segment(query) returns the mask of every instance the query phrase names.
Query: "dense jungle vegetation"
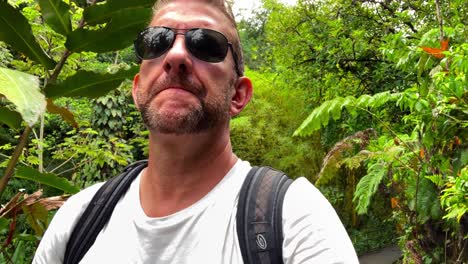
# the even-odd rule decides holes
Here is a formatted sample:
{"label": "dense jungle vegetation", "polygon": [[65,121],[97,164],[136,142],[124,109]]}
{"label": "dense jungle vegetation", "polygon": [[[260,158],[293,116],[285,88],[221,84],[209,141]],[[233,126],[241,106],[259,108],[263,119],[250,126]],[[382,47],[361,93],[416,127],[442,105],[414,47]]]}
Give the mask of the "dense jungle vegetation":
{"label": "dense jungle vegetation", "polygon": [[[397,243],[403,252],[401,263],[468,263],[468,154],[467,147],[468,103],[468,2],[463,0],[442,1],[342,0],[300,0],[292,7],[273,0],[263,0],[263,8],[252,10],[253,16],[239,22],[239,28],[244,48],[247,73],[254,83],[254,99],[241,115],[232,120],[232,140],[237,155],[253,164],[269,165],[285,171],[292,177],[306,176],[327,196],[344,222],[359,254]],[[144,28],[151,14],[152,0],[51,0],[0,0],[0,203],[0,263],[30,263],[36,247],[55,211],[67,197],[90,185],[116,175],[129,163],[147,157],[146,131],[132,102],[130,94],[131,80],[139,68],[131,46],[137,32]]]}

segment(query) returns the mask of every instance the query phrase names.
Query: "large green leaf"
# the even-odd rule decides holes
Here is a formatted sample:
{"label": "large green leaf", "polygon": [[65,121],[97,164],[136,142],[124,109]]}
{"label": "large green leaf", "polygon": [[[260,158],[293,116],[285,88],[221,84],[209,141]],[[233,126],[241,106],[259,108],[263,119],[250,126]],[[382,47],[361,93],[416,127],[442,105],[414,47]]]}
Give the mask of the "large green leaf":
{"label": "large green leaf", "polygon": [[433,182],[426,178],[421,177],[418,184],[416,180],[410,182],[406,190],[407,196],[412,198],[411,199],[408,204],[410,209],[416,211],[418,220],[423,223],[430,219],[440,219],[442,216],[442,212],[440,204],[439,192],[437,188]]}
{"label": "large green leaf", "polygon": [[107,22],[113,17],[117,16],[122,9],[137,8],[151,8],[154,4],[154,0],[135,0],[131,1],[125,0],[108,0],[105,4],[97,5],[93,5],[88,7],[84,9],[83,16],[85,20],[88,25],[94,25]]}
{"label": "large green leaf", "polygon": [[51,173],[42,173],[30,167],[19,167],[16,172],[15,177],[18,178],[29,180],[39,183],[47,185],[63,191],[72,194],[77,193],[80,189],[72,184],[66,179],[55,174]]}
{"label": "large green leaf", "polygon": [[20,114],[18,112],[14,111],[11,110],[6,107],[0,107],[0,122],[1,122],[7,125],[11,128],[19,128],[21,124],[22,119]]}
{"label": "large green leaf", "polygon": [[133,8],[119,11],[104,28],[97,30],[92,30],[81,28],[71,32],[66,41],[65,45],[70,51],[77,52],[86,51],[99,52],[97,53],[119,50],[127,47],[131,45],[137,34],[147,24],[152,12],[151,8]]}
{"label": "large green leaf", "polygon": [[36,123],[40,115],[45,112],[46,106],[45,96],[40,91],[38,78],[36,76],[4,68],[0,68],[0,94],[2,94],[15,105],[16,109],[31,128]]}
{"label": "large green leaf", "polygon": [[122,70],[114,74],[103,74],[87,71],[80,71],[78,72],[61,83],[48,85],[45,90],[47,96],[52,98],[61,96],[70,97],[88,97],[92,98],[101,96],[116,88],[126,79],[131,79],[137,73],[139,68],[137,65],[127,70]]}
{"label": "large green leaf", "polygon": [[70,6],[64,2],[60,0],[39,0],[39,4],[41,8],[42,14],[47,24],[53,29],[57,32],[63,35],[66,35],[72,31],[70,16]]}
{"label": "large green leaf", "polygon": [[22,14],[22,13],[14,8],[5,1],[0,1],[0,41],[3,41],[10,45],[14,49],[23,53],[31,59],[42,64],[46,69],[52,69],[55,67],[55,63],[44,51],[36,41],[35,37],[33,36],[31,28],[26,18]]}

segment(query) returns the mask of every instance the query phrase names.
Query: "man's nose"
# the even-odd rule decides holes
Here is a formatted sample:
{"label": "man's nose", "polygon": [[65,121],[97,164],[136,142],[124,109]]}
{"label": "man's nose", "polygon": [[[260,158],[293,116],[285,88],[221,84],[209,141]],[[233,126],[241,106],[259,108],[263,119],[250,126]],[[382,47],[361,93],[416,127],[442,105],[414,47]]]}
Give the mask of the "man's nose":
{"label": "man's nose", "polygon": [[167,53],[164,60],[163,65],[164,70],[168,73],[181,73],[179,72],[190,73],[192,70],[192,59],[190,54],[185,44],[185,35],[177,35],[172,46]]}

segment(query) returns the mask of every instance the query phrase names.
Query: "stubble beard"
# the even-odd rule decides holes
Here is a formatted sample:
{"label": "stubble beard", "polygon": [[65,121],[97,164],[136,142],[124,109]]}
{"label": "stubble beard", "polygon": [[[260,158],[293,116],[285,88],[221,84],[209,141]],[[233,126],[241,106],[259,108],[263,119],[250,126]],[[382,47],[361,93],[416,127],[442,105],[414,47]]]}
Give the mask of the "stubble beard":
{"label": "stubble beard", "polygon": [[[229,91],[233,88],[234,80],[231,80],[226,87],[219,87],[223,89],[221,96],[209,98],[207,96],[205,87],[195,85],[185,75],[169,78],[154,85],[150,92],[146,96],[139,93],[137,95],[137,102],[145,125],[149,130],[164,134],[172,134],[179,135],[201,133],[224,123],[227,123],[230,118],[229,112],[230,104]],[[174,111],[168,112],[157,109],[155,105],[151,103],[159,90],[163,87],[172,83],[177,83],[185,87],[189,88],[192,93],[197,97],[199,104],[191,106],[183,111]]]}

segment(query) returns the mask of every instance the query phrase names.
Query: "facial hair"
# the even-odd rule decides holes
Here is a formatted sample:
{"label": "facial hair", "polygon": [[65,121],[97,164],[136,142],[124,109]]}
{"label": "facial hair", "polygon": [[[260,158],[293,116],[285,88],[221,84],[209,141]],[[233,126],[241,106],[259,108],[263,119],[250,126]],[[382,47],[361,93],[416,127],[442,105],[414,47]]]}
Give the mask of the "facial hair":
{"label": "facial hair", "polygon": [[[174,134],[179,135],[200,133],[217,126],[223,123],[227,123],[229,119],[230,98],[229,93],[233,88],[234,84],[234,80],[229,81],[225,87],[218,87],[223,90],[219,95],[210,97],[207,94],[207,89],[203,86],[197,84],[188,78],[187,74],[179,74],[176,76],[171,76],[161,81],[154,84],[149,91],[145,95],[139,88],[137,94],[137,102],[144,123],[149,130],[165,134]],[[185,113],[175,112],[163,112],[151,103],[161,90],[173,84],[179,85],[196,96],[198,100],[199,104],[195,105],[190,105],[188,111],[182,111]]]}

